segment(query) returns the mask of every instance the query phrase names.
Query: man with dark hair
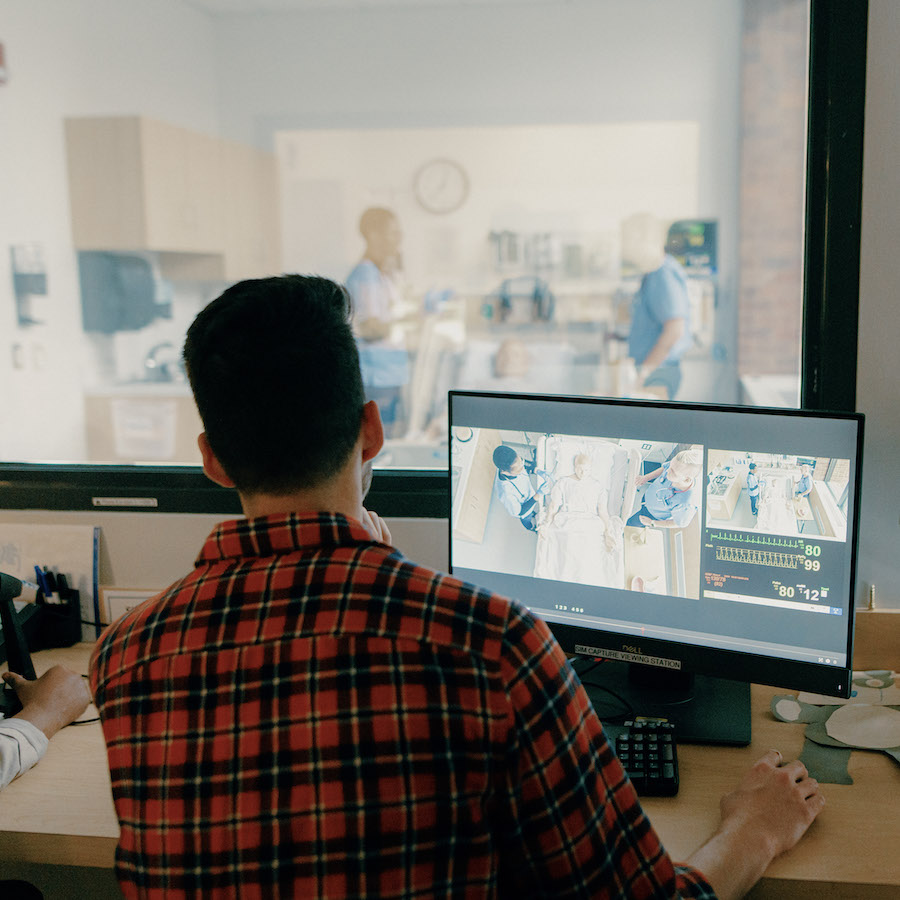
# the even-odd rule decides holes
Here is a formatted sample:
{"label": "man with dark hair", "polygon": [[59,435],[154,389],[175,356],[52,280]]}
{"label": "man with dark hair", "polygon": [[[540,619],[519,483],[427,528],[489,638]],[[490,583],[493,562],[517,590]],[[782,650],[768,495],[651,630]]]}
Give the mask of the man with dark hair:
{"label": "man with dark hair", "polygon": [[96,648],[90,672],[108,749],[114,799],[121,826],[116,869],[125,897],[394,898],[469,896],[696,897],[731,897],[750,887],[773,857],[796,842],[821,808],[821,795],[798,761],[781,767],[778,751],[769,752],[723,802],[723,826],[684,866],[675,866],[660,844],[577,679],[549,630],[522,605],[412,563],[393,547],[383,522],[362,507],[368,470],[384,439],[376,404],[362,402],[344,291],[322,279],[287,276],[235,285],[203,311],[189,330],[184,357],[207,432],[200,439],[205,470],[218,483],[237,486],[246,519],[222,523],[209,537],[191,573],[111,626]]}
{"label": "man with dark hair", "polygon": [[[225,291],[216,303],[208,305],[197,317],[186,335],[184,361],[205,432],[199,439],[205,461],[211,448],[240,493],[282,494],[311,486],[335,474],[357,441],[365,401],[355,341],[346,324],[351,314],[351,301],[345,290],[328,279],[291,275],[280,278],[241,282]],[[288,387],[294,381],[301,389],[290,392]],[[252,376],[250,369],[257,369],[264,378]]]}

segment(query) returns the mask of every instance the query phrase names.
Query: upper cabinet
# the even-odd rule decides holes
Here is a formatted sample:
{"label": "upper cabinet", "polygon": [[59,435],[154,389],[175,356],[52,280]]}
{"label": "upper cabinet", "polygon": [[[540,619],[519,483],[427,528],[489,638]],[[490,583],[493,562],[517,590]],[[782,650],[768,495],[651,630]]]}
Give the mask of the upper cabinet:
{"label": "upper cabinet", "polygon": [[71,118],[65,124],[73,238],[77,250],[156,251],[172,277],[233,280],[277,273],[280,256],[275,158],[271,154],[140,116]]}

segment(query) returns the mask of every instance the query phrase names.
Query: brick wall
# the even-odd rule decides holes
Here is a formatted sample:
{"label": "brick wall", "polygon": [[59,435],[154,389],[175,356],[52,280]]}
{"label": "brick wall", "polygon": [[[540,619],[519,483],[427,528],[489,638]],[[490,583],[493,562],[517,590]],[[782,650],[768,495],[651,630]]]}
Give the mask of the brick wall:
{"label": "brick wall", "polygon": [[738,295],[738,370],[740,375],[791,374],[799,373],[802,317],[802,272],[809,14],[807,0],[744,0],[743,12],[740,207],[740,281]]}

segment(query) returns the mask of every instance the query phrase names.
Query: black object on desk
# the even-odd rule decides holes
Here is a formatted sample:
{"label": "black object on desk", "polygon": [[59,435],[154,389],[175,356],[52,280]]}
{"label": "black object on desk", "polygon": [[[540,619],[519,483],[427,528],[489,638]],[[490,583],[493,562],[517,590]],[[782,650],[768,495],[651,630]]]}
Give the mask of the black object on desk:
{"label": "black object on desk", "polygon": [[39,623],[30,637],[30,648],[34,650],[71,646],[81,640],[81,611],[79,591],[70,588],[64,575],[60,574],[55,577],[55,602],[51,602],[39,592],[37,598],[39,610]]}
{"label": "black object on desk", "polygon": [[[25,633],[27,626],[36,622],[40,609],[34,604],[27,604],[20,613],[16,611],[14,601],[22,592],[23,586],[21,580],[0,572],[0,624],[2,628],[2,653],[7,662],[9,670],[31,680],[36,678]],[[0,693],[0,712],[7,717],[13,715],[21,709],[21,704],[14,690],[5,686]]]}
{"label": "black object on desk", "polygon": [[679,779],[675,727],[671,723],[655,720],[637,720],[626,722],[624,731],[616,736],[616,753],[640,796],[673,796],[678,793]]}

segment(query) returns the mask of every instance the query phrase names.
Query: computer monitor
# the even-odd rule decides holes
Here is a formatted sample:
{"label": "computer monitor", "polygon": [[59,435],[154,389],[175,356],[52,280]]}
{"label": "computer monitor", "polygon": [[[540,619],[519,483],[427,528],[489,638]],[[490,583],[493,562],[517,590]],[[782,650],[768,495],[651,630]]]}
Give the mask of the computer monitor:
{"label": "computer monitor", "polygon": [[615,697],[634,713],[675,720],[682,740],[741,744],[750,741],[749,684],[753,682],[844,697],[850,693],[863,417],[857,414],[589,398],[452,391],[449,398],[451,511],[450,566],[455,575],[520,601],[546,622],[568,655],[605,660],[583,680],[599,712]]}

